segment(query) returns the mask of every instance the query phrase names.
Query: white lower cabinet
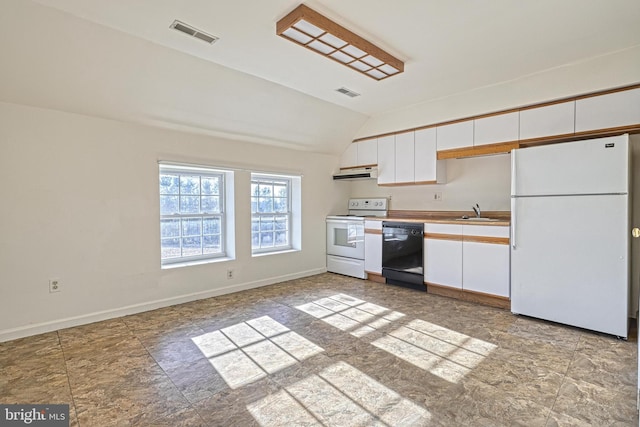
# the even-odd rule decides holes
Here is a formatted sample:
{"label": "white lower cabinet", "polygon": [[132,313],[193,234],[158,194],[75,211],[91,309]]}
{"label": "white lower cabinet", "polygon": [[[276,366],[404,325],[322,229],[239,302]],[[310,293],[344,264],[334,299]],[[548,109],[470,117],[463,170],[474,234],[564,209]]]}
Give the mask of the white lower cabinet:
{"label": "white lower cabinet", "polygon": [[501,226],[463,225],[463,289],[465,290],[506,297],[510,297],[510,259],[509,238],[510,232],[509,227]]}
{"label": "white lower cabinet", "polygon": [[365,220],[365,259],[364,264],[365,268],[365,272],[369,273],[382,274],[382,221],[375,221]]}
{"label": "white lower cabinet", "polygon": [[432,284],[451,287],[452,288],[462,289],[462,281],[463,275],[462,264],[463,260],[462,233],[462,226],[453,224],[438,224],[426,223],[425,228],[424,253],[424,260],[425,282]]}
{"label": "white lower cabinet", "polygon": [[425,228],[424,262],[425,270],[425,282],[432,284],[468,291],[510,298],[510,268],[509,227],[501,226],[486,226],[447,224],[438,224],[426,223]]}
{"label": "white lower cabinet", "polygon": [[463,266],[464,288],[466,290],[501,296],[506,297],[510,297],[510,288],[509,261],[510,253],[508,245],[483,243],[470,241],[465,241],[463,244]]}

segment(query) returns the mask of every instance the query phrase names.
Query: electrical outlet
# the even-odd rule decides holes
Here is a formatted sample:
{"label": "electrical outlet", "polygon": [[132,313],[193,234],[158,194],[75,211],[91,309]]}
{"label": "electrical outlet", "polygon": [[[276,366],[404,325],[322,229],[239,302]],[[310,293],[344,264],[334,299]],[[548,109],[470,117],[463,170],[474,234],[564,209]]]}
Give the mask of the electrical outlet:
{"label": "electrical outlet", "polygon": [[227,279],[233,279],[234,275],[234,271],[232,269],[228,269],[227,272]]}
{"label": "electrical outlet", "polygon": [[59,279],[50,279],[49,282],[49,292],[51,293],[60,292],[61,288]]}
{"label": "electrical outlet", "polygon": [[437,201],[442,201],[442,192],[435,192],[434,195],[434,200]]}

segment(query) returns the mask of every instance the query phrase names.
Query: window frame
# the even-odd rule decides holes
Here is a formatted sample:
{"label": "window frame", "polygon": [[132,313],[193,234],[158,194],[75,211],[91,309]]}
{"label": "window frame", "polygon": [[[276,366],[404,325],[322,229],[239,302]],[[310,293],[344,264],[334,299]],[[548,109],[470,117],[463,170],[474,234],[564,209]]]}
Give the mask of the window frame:
{"label": "window frame", "polygon": [[[161,207],[161,196],[166,195],[161,193],[161,188],[158,188],[159,200],[159,224],[162,228],[162,221],[169,219],[180,219],[179,236],[181,254],[183,246],[183,219],[198,218],[202,221],[207,218],[213,218],[218,219],[220,226],[219,236],[220,252],[203,254],[204,225],[201,221],[200,228],[200,242],[201,253],[197,255],[190,255],[167,258],[163,258],[162,247],[163,236],[160,228],[160,259],[162,267],[214,260],[227,257],[227,247],[226,243],[227,235],[226,206],[227,197],[226,178],[226,171],[204,166],[193,166],[175,165],[168,163],[159,163],[158,180],[163,175],[178,175],[178,180],[182,176],[199,176],[200,180],[204,177],[218,178],[219,182],[218,188],[219,208],[217,212],[203,212],[201,208],[199,213],[186,213],[162,214]],[[177,196],[180,204],[181,189],[179,184]],[[203,196],[201,186],[198,193],[201,202]]]}
{"label": "window frame", "polygon": [[[250,189],[252,190],[254,184],[269,184],[273,185],[280,182],[286,183],[287,193],[287,208],[286,212],[278,212],[274,211],[261,213],[253,211],[253,204],[254,198],[260,196],[254,196],[253,191],[250,192],[251,233],[251,240],[250,240],[252,255],[258,255],[288,251],[294,249],[293,238],[293,204],[292,200],[293,196],[293,180],[291,176],[265,173],[264,173],[251,172]],[[274,225],[273,232],[275,241],[275,223],[278,216],[285,216],[287,225],[286,231],[287,239],[287,244],[283,245],[264,247],[254,247],[253,240],[254,231],[253,224],[256,217],[260,219],[259,224],[262,224],[261,218],[266,217],[274,217],[273,221]],[[258,235],[263,234],[259,225]],[[271,199],[279,198],[272,193]]]}

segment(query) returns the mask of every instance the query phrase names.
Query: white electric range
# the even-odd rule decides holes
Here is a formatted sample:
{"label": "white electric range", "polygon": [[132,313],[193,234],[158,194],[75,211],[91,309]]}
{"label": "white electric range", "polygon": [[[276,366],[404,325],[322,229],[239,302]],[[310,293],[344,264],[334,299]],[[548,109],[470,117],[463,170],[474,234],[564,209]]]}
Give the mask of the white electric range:
{"label": "white electric range", "polygon": [[364,225],[365,217],[386,217],[388,213],[388,198],[373,198],[369,199],[350,199],[348,215],[334,215],[326,217],[327,231],[327,271],[364,279],[367,277],[364,266],[365,247],[364,242]]}

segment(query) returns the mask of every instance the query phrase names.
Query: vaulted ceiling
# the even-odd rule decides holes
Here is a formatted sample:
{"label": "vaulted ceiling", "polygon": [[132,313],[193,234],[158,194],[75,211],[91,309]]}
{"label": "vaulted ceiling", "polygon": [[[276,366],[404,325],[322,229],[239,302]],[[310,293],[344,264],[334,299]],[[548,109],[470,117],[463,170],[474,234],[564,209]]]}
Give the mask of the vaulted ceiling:
{"label": "vaulted ceiling", "polygon": [[[372,42],[405,62],[405,72],[378,82],[275,35],[276,22],[300,4],[294,0],[4,0],[0,6],[0,48],[2,55],[0,73],[0,101],[25,104],[225,137],[319,152],[340,153],[369,118],[481,87],[489,86],[640,45],[640,2],[636,0],[449,0],[310,0],[304,4]],[[211,46],[169,28],[176,18],[221,39]],[[335,91],[343,86],[362,95],[352,99]]]}

